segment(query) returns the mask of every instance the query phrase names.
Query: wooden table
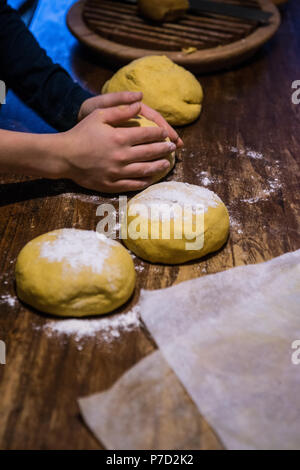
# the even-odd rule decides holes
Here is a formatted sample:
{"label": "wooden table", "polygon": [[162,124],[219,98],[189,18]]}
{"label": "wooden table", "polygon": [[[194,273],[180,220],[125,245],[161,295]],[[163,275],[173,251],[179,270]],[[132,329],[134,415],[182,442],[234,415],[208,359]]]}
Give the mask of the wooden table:
{"label": "wooden table", "polygon": [[[136,265],[141,265],[135,296],[125,309],[129,309],[137,302],[140,288],[154,289],[245,264],[257,263],[300,248],[299,224],[300,220],[299,188],[300,134],[300,105],[291,104],[292,82],[300,78],[299,1],[291,0],[285,12],[282,25],[278,34],[252,61],[237,69],[199,78],[206,94],[201,119],[180,131],[186,148],[179,156],[176,169],[169,179],[204,185],[213,190],[223,199],[229,210],[231,218],[231,234],[227,245],[218,253],[197,262],[175,267],[152,265],[135,259]],[[81,351],[72,337],[48,337],[43,329],[49,318],[24,306],[16,300],[8,302],[10,296],[15,297],[14,266],[19,251],[27,241],[47,231],[64,227],[95,229],[97,223],[96,206],[108,198],[81,189],[68,181],[55,181],[1,175],[0,240],[1,283],[0,306],[0,338],[6,342],[7,352],[6,365],[0,365],[0,449],[96,449],[101,447],[82,423],[76,401],[78,397],[105,390],[125,371],[156,347],[142,328],[125,333],[111,343],[92,338],[85,342]],[[38,9],[32,27],[34,33],[52,58],[67,68],[77,80],[94,92],[99,92],[104,81],[112,75],[114,69],[101,64],[101,59],[80,47],[65,28],[64,17],[67,2],[45,0]],[[33,132],[54,131],[22,104],[10,92],[7,103],[0,111],[0,127]],[[213,439],[202,447],[218,447]]]}

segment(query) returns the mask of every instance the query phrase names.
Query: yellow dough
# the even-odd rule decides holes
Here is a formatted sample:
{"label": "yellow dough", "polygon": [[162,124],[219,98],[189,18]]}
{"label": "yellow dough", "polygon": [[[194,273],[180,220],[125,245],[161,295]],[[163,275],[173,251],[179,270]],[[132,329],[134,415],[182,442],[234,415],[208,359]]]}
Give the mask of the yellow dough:
{"label": "yellow dough", "polygon": [[19,254],[16,266],[16,276],[17,294],[21,300],[37,309],[47,313],[62,316],[80,317],[107,313],[112,311],[127,301],[133,292],[135,284],[135,270],[131,256],[121,244],[94,231],[70,229],[61,229],[44,234],[32,240],[26,244]]}
{"label": "yellow dough", "polygon": [[[226,242],[229,231],[229,217],[227,209],[219,197],[214,193],[206,188],[179,182],[165,182],[151,186],[131,199],[127,206],[127,229],[123,227],[122,237],[126,233],[128,238],[123,240],[124,244],[134,253],[143,259],[156,263],[177,264],[201,257],[220,248]],[[188,219],[186,210],[189,206],[191,211],[191,224],[189,230],[183,229],[186,219]],[[197,238],[204,241],[203,246],[190,249]],[[197,225],[197,216],[201,221],[201,212],[203,224]],[[183,235],[180,239],[176,239],[176,234],[180,233],[180,229]],[[168,225],[170,229],[170,237],[166,239],[165,235],[168,231]],[[168,214],[171,206],[172,211],[169,224]],[[181,212],[180,207],[186,209]],[[147,212],[143,211],[146,206]]]}
{"label": "yellow dough", "polygon": [[171,21],[181,17],[186,12],[189,7],[189,3],[188,0],[138,0],[138,8],[140,13],[147,18],[151,19],[158,22]]}
{"label": "yellow dough", "polygon": [[200,114],[202,105],[203,95],[202,87],[193,74],[173,62],[167,56],[147,56],[133,61],[116,72],[111,79],[106,82],[102,89],[102,93],[107,93],[125,91],[143,91],[143,102],[160,113],[172,125],[185,125],[194,121]]}
{"label": "yellow dough", "polygon": [[[122,127],[158,127],[157,124],[152,121],[149,120],[142,116],[138,116],[135,118],[131,119],[122,125]],[[170,167],[165,171],[160,174],[154,182],[156,182],[162,179],[163,178],[174,168],[175,164],[175,152],[171,152],[168,156],[164,156],[163,159],[168,159],[170,163]],[[168,137],[166,140],[170,140]]]}

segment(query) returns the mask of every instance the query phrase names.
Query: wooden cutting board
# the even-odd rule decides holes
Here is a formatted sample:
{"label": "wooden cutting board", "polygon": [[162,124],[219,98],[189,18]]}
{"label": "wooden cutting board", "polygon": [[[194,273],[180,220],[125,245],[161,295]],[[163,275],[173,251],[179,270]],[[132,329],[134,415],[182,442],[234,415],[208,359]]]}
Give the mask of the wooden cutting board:
{"label": "wooden cutting board", "polygon": [[[269,24],[262,26],[252,21],[237,19],[214,14],[204,14],[199,16],[188,13],[180,21],[159,25],[148,22],[137,14],[137,6],[110,0],[80,0],[71,7],[67,15],[67,24],[70,30],[79,41],[98,52],[115,64],[123,65],[133,60],[147,55],[164,54],[177,63],[195,72],[208,72],[231,67],[243,61],[251,56],[274,35],[280,25],[280,13],[271,0],[235,0],[236,3],[246,6],[255,7],[271,12],[272,16]],[[191,47],[197,49],[189,55],[183,50]]]}

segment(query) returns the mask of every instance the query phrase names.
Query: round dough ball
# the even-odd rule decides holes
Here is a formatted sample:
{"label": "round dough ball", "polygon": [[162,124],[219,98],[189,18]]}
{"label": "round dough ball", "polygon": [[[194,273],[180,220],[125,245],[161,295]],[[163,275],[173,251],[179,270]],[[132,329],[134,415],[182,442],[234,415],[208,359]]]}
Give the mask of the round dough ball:
{"label": "round dough ball", "polygon": [[125,91],[139,91],[143,92],[143,102],[160,113],[172,125],[185,125],[191,123],[200,115],[203,96],[202,88],[200,84],[193,74],[173,62],[167,56],[147,56],[133,61],[116,72],[111,79],[106,82],[102,89],[102,93],[107,93]]}
{"label": "round dough ball", "polygon": [[138,8],[141,15],[145,17],[153,20],[159,22],[168,21],[172,21],[182,17],[189,8],[189,4],[188,0],[138,0]]}
{"label": "round dough ball", "polygon": [[23,247],[18,257],[16,267],[16,276],[17,294],[21,300],[39,310],[48,313],[60,316],[82,317],[92,315],[104,314],[112,311],[127,301],[133,292],[135,284],[135,270],[131,256],[121,244],[94,231],[70,229],[61,229],[44,234],[32,240]]}
{"label": "round dough ball", "polygon": [[[127,205],[127,239],[123,240],[124,244],[134,253],[143,259],[154,263],[177,264],[201,257],[222,247],[228,238],[229,228],[229,217],[227,209],[219,197],[214,193],[206,188],[179,182],[165,182],[151,186],[131,199]],[[168,226],[170,230],[168,238]],[[198,239],[200,243],[195,245]],[[122,230],[126,233],[126,229]]]}
{"label": "round dough ball", "polygon": [[[140,115],[135,118],[133,118],[126,122],[122,124],[122,127],[158,127],[156,123],[147,119],[143,116],[140,116]],[[170,167],[159,175],[157,177],[154,181],[154,184],[163,178],[174,168],[175,164],[175,152],[171,152],[168,156],[163,156],[163,159],[167,159],[170,163]],[[169,137],[165,140],[170,141]]]}

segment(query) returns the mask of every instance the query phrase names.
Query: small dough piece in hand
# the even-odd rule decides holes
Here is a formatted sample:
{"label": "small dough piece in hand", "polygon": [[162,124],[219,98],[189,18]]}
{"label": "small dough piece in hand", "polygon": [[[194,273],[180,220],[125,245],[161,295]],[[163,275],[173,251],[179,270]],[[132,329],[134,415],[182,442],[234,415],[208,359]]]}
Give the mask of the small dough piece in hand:
{"label": "small dough piece in hand", "polygon": [[227,209],[219,197],[213,192],[206,188],[184,183],[171,181],[153,185],[132,198],[127,205],[127,239],[123,240],[125,245],[134,253],[141,258],[154,263],[178,264],[202,257],[221,248],[228,238],[229,228],[229,217]]}
{"label": "small dough piece in hand", "polygon": [[26,244],[19,254],[16,266],[16,275],[17,295],[24,302],[43,312],[61,316],[81,317],[108,313],[125,303],[131,295],[135,286],[135,270],[131,256],[121,244],[94,231],[71,229],[60,229],[42,235],[32,240]]}
{"label": "small dough piece in hand", "polygon": [[189,8],[189,4],[188,0],[138,0],[138,9],[141,15],[152,20],[159,22],[169,21],[173,21],[183,16],[188,9]]}
{"label": "small dough piece in hand", "polygon": [[[143,116],[140,115],[135,118],[133,118],[128,121],[124,123],[123,123],[121,127],[158,127],[156,123],[147,119]],[[161,158],[169,160],[170,164],[170,167],[168,168],[159,175],[158,174],[157,178],[152,182],[155,183],[159,181],[163,178],[174,168],[176,159],[175,154],[175,152],[171,152],[169,155],[165,155]],[[167,141],[170,141],[170,138],[166,138]]]}
{"label": "small dough piece in hand", "polygon": [[102,89],[102,93],[110,93],[124,91],[143,92],[143,102],[160,113],[171,125],[185,125],[190,123],[197,119],[200,114],[202,107],[203,93],[202,88],[199,82],[193,74],[175,63],[167,57],[163,56],[148,56],[135,60],[118,70],[104,85]]}

